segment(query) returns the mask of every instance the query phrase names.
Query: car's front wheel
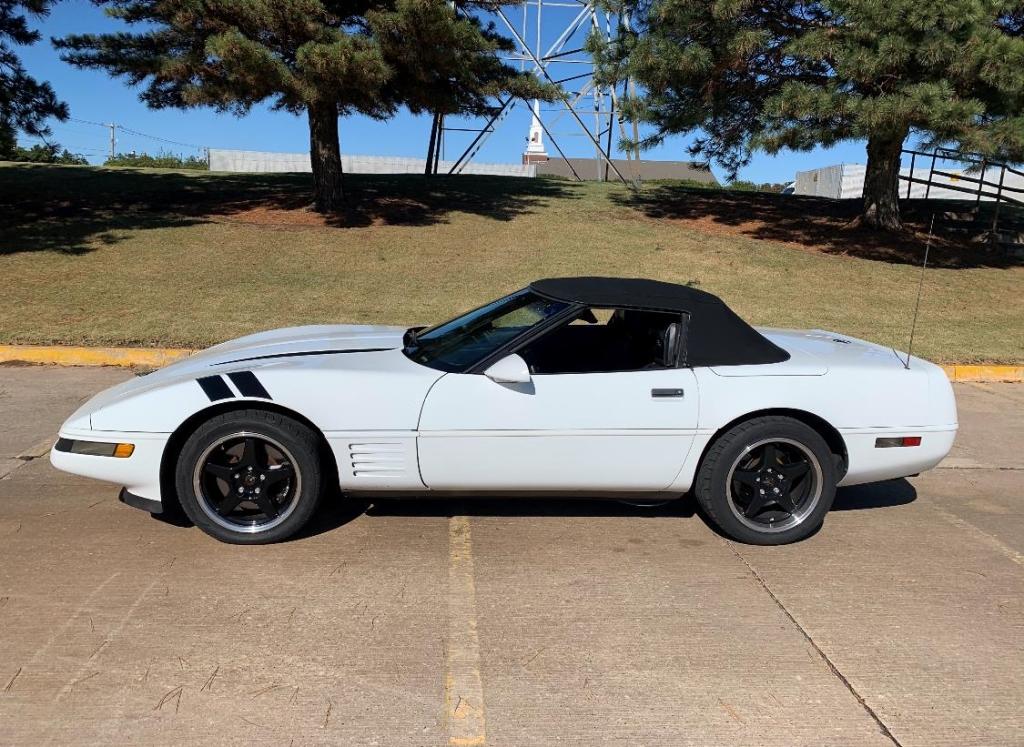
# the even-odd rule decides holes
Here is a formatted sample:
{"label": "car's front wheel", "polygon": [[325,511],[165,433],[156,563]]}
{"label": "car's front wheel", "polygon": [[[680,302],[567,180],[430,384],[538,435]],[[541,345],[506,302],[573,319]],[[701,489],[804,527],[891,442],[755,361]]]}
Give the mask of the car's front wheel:
{"label": "car's front wheel", "polygon": [[179,500],[190,520],[208,534],[224,542],[239,544],[260,544],[280,541],[298,532],[312,516],[319,501],[323,483],[318,436],[303,423],[277,413],[260,410],[226,412],[202,424],[185,442],[177,463],[176,484]]}
{"label": "car's front wheel", "polygon": [[789,417],[768,416],[751,419],[735,426],[715,440],[705,457],[695,481],[695,494],[706,514],[726,535],[741,542],[763,545],[785,544],[805,538],[819,528],[834,499],[837,478],[834,456],[820,434],[804,423]]}

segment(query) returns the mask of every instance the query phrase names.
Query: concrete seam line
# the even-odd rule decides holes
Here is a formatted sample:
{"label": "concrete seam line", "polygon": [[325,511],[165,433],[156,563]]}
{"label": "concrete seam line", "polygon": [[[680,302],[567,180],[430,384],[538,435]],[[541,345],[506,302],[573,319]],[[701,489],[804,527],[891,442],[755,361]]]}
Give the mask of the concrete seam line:
{"label": "concrete seam line", "polygon": [[48,438],[43,441],[15,456],[13,460],[15,464],[5,471],[0,472],[0,480],[4,480],[8,479],[18,470],[30,462],[35,461],[46,456],[49,452],[54,442],[54,438]]}
{"label": "concrete seam line", "polygon": [[738,559],[745,565],[749,572],[783,613],[812,647],[831,672],[845,687],[875,723],[881,733],[897,747],[903,746],[878,714],[867,702],[807,631],[781,601],[758,572],[736,548],[735,544],[730,541],[722,539]]}
{"label": "concrete seam line", "polygon": [[35,445],[18,454],[15,458],[24,462],[31,461],[41,458],[47,455],[54,444],[55,439],[51,437],[47,437]]}
{"label": "concrete seam line", "polygon": [[33,666],[46,651],[53,645],[56,640],[66,632],[92,603],[93,599],[107,586],[120,575],[120,571],[116,571],[105,580],[100,583],[81,601],[77,607],[49,637],[42,645],[38,647],[23,667],[28,668]]}
{"label": "concrete seam line", "polygon": [[974,389],[985,392],[992,395],[1009,401],[1015,404],[1021,404],[1022,400],[1009,394],[1007,390],[994,389],[989,385],[996,382],[982,382],[970,382]]}
{"label": "concrete seam line", "polygon": [[957,528],[972,532],[984,543],[1017,564],[1024,566],[1024,556],[994,536],[962,518],[935,504],[930,504],[935,511],[946,521]]}
{"label": "concrete seam line", "polygon": [[107,633],[102,642],[80,666],[76,673],[72,675],[54,697],[52,702],[56,704],[70,693],[78,683],[83,681],[83,677],[93,663],[123,631],[129,621],[134,615],[145,598],[157,583],[162,580],[162,576],[158,576],[146,587],[139,593],[119,622]]}

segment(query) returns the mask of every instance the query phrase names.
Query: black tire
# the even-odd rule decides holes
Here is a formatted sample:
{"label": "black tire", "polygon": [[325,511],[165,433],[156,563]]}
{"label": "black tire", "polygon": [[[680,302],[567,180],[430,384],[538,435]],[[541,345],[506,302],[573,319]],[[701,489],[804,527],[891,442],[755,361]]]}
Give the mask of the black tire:
{"label": "black tire", "polygon": [[[221,541],[234,544],[266,544],[284,540],[302,529],[316,511],[326,481],[323,477],[319,435],[302,423],[277,413],[250,408],[215,416],[198,427],[185,443],[179,456],[175,474],[176,488],[181,505],[190,520],[203,531]],[[237,501],[235,508],[228,508],[231,498]]]}
{"label": "black tire", "polygon": [[[780,416],[764,416],[740,423],[718,437],[707,452],[696,477],[694,491],[698,502],[709,519],[727,536],[743,543],[761,545],[781,545],[801,540],[818,530],[833,502],[837,477],[835,458],[822,436],[808,425],[792,418]],[[802,471],[801,462],[806,462],[806,470],[795,478],[790,476]],[[771,493],[780,494],[777,500]]]}

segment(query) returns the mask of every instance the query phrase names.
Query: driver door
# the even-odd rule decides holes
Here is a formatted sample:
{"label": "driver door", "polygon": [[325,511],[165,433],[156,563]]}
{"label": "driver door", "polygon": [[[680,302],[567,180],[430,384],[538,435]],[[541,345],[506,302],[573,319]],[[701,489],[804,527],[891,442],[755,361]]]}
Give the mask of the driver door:
{"label": "driver door", "polygon": [[[670,367],[623,371],[587,370],[587,357],[583,354],[570,372],[531,373],[525,383],[498,383],[484,374],[448,373],[438,381],[426,397],[419,424],[418,451],[422,479],[431,490],[509,490],[652,491],[664,490],[674,481],[692,445],[697,424],[698,394],[695,376],[691,369]],[[606,368],[613,364],[605,353],[592,355],[594,368]]]}

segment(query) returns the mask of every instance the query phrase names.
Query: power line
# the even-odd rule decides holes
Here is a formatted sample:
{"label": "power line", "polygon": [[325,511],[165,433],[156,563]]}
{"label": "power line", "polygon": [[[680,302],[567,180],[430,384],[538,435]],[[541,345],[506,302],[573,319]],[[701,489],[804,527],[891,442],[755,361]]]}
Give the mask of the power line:
{"label": "power line", "polygon": [[179,146],[193,148],[199,150],[204,150],[207,146],[199,145],[191,143],[186,143],[172,140],[136,131],[118,124],[117,127],[127,133],[151,139],[157,141]]}
{"label": "power line", "polygon": [[111,125],[104,123],[72,117],[69,117],[68,120],[79,123],[94,125],[104,127],[108,127]]}
{"label": "power line", "polygon": [[164,143],[200,150],[205,150],[207,146],[188,143],[173,140],[138,131],[115,123],[104,123],[72,117],[68,117],[70,121],[102,127],[111,130],[112,142],[114,137],[113,131],[119,129],[126,133]]}

